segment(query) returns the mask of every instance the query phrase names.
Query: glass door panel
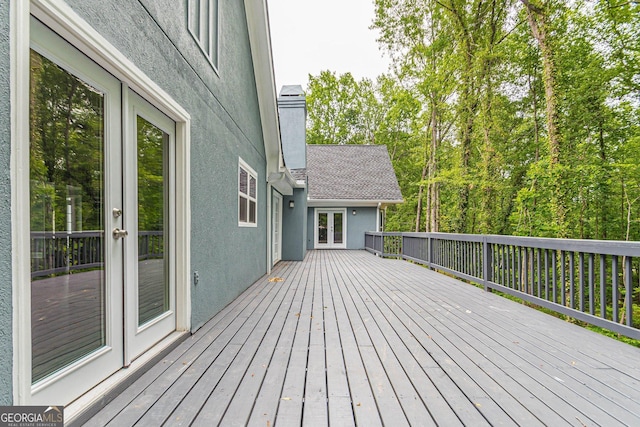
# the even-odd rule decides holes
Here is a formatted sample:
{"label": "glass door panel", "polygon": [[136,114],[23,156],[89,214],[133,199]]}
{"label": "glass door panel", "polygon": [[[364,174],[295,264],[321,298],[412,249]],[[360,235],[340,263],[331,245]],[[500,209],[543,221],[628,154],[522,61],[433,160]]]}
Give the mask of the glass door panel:
{"label": "glass door panel", "polygon": [[31,291],[32,323],[32,382],[36,382],[70,365],[106,344],[104,205],[105,176],[104,172],[105,128],[104,94],[36,52],[31,50],[31,121],[30,167]]}
{"label": "glass door panel", "polygon": [[123,366],[124,337],[122,309],[123,245],[112,237],[112,229],[122,228],[122,219],[111,213],[122,206],[122,170],[121,83],[35,19],[30,19],[31,42],[30,60],[29,221],[30,256],[31,370],[30,404],[67,404],[103,380]]}
{"label": "glass door panel", "polygon": [[328,213],[322,212],[318,214],[318,244],[328,244],[328,239],[329,235],[328,230],[329,225],[328,217],[329,217]]}
{"label": "glass door panel", "polygon": [[[132,226],[125,253],[132,255],[125,258],[125,364],[127,364],[175,330],[175,257],[174,252],[175,184],[175,123],[165,115],[129,89],[127,93],[129,109],[127,122],[131,125],[126,133],[133,143],[125,148],[124,162],[125,174],[125,211]],[[126,191],[129,187],[135,191]]]}
{"label": "glass door panel", "polygon": [[343,214],[340,212],[334,212],[333,215],[333,244],[343,244]]}
{"label": "glass door panel", "polygon": [[168,135],[160,129],[138,115],[137,120],[137,142],[138,221],[138,325],[140,326],[157,317],[169,310],[169,291],[168,268],[165,233],[167,202],[166,179],[167,181],[166,148],[168,141]]}

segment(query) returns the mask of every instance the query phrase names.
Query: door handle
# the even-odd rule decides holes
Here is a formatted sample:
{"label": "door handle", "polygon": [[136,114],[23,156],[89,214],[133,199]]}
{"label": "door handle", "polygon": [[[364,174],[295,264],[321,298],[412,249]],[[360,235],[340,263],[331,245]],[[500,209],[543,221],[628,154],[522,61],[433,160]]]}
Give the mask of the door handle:
{"label": "door handle", "polygon": [[117,240],[118,239],[123,238],[128,236],[128,231],[126,230],[121,230],[118,228],[114,228],[112,232],[113,236],[113,238]]}

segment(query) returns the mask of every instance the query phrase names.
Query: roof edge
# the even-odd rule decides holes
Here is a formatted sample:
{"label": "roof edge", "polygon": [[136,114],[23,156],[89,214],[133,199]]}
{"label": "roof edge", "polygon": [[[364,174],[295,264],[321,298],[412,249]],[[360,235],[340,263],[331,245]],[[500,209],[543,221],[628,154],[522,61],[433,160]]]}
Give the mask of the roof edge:
{"label": "roof edge", "polygon": [[260,113],[267,166],[267,175],[272,172],[279,172],[284,165],[282,154],[279,120],[276,96],[276,90],[268,12],[266,0],[244,0],[245,10],[247,19],[250,44]]}
{"label": "roof edge", "polygon": [[399,204],[404,203],[404,199],[394,200],[375,200],[353,199],[314,199],[308,198],[308,207],[335,207],[339,206],[358,207],[377,207],[380,205],[387,206],[385,205]]}

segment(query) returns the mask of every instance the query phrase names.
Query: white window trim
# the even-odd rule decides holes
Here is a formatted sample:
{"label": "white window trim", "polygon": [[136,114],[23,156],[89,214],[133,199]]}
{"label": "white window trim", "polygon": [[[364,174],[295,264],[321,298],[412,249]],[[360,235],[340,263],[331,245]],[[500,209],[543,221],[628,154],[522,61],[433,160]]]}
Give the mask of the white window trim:
{"label": "white window trim", "polygon": [[[62,0],[15,0],[12,4],[10,20],[10,81],[13,89],[10,96],[11,108],[11,169],[12,237],[13,243],[12,260],[13,344],[13,400],[15,405],[29,404],[31,393],[31,336],[30,287],[24,284],[30,283],[29,200],[23,196],[29,193],[29,146],[24,143],[30,139],[29,126],[30,14],[44,23],[95,62],[138,93],[176,122],[176,204],[179,208],[176,212],[176,331],[189,331],[191,326],[190,249],[191,216],[190,212],[190,115],[167,93],[142,72],[139,68],[122,54]],[[134,374],[137,369],[133,366],[115,375],[113,380],[108,380],[65,409],[65,419],[70,420],[85,407],[101,398],[108,388],[114,387],[128,375]],[[170,341],[178,337],[172,335],[156,347],[158,351]],[[137,366],[142,366],[144,362],[141,357]]]}
{"label": "white window trim", "polygon": [[[253,177],[256,182],[256,194],[255,198],[251,198],[248,193],[243,195],[250,201],[254,201],[256,206],[255,213],[255,222],[249,222],[248,219],[250,215],[248,206],[247,209],[247,221],[240,221],[240,206],[238,201],[238,208],[237,212],[238,218],[238,227],[258,227],[258,183],[258,173],[241,158],[239,158],[238,165],[237,173],[236,175],[238,180],[237,185],[237,189],[238,199],[241,194],[240,189],[240,169],[244,169],[249,175],[249,177]],[[247,191],[250,187],[248,182]]]}
{"label": "white window trim", "polygon": [[[193,28],[191,20],[191,8],[194,0],[189,0],[187,3],[187,24],[188,30],[197,45],[213,68],[216,73],[219,74],[218,69],[220,51],[219,44],[219,37],[220,33],[219,29],[220,25],[219,2],[218,0],[207,0],[210,7],[212,3],[215,3],[215,21],[214,23],[213,8],[209,7],[209,33],[206,35],[202,34],[202,30],[200,29],[200,34],[196,34],[192,29]],[[203,45],[201,40],[204,35],[209,38],[209,49],[207,50]],[[215,34],[211,30],[212,24],[215,24]],[[215,59],[214,61],[213,54],[215,49]],[[200,16],[199,11],[197,16]],[[202,21],[201,16],[199,21]],[[198,25],[201,28],[201,24]],[[212,46],[215,42],[215,46]]]}

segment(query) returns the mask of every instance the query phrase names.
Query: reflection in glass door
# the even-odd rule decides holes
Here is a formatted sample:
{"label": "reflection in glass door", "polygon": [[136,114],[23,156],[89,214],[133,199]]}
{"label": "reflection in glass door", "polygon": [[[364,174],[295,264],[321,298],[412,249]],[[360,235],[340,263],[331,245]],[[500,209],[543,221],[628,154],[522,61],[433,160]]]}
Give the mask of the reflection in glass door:
{"label": "reflection in glass door", "polygon": [[345,210],[316,210],[316,248],[346,248],[345,233],[346,228],[345,223]]}
{"label": "reflection in glass door", "polygon": [[166,312],[169,308],[169,292],[168,269],[165,232],[165,222],[167,206],[166,180],[167,176],[165,154],[168,144],[168,135],[160,129],[138,115],[137,119],[137,142],[138,224],[138,327]]}
{"label": "reflection in glass door", "polygon": [[333,243],[336,245],[343,245],[343,212],[333,212]]}
{"label": "reflection in glass door", "polygon": [[31,117],[30,171],[32,311],[32,381],[36,382],[61,369],[105,345],[105,259],[104,236],[105,225],[104,210],[104,95],[97,90],[32,50],[31,55],[32,106]]}
{"label": "reflection in glass door", "polygon": [[318,212],[318,227],[317,225],[318,240],[317,238],[319,244],[324,245],[328,244],[329,234],[329,213],[325,212]]}

